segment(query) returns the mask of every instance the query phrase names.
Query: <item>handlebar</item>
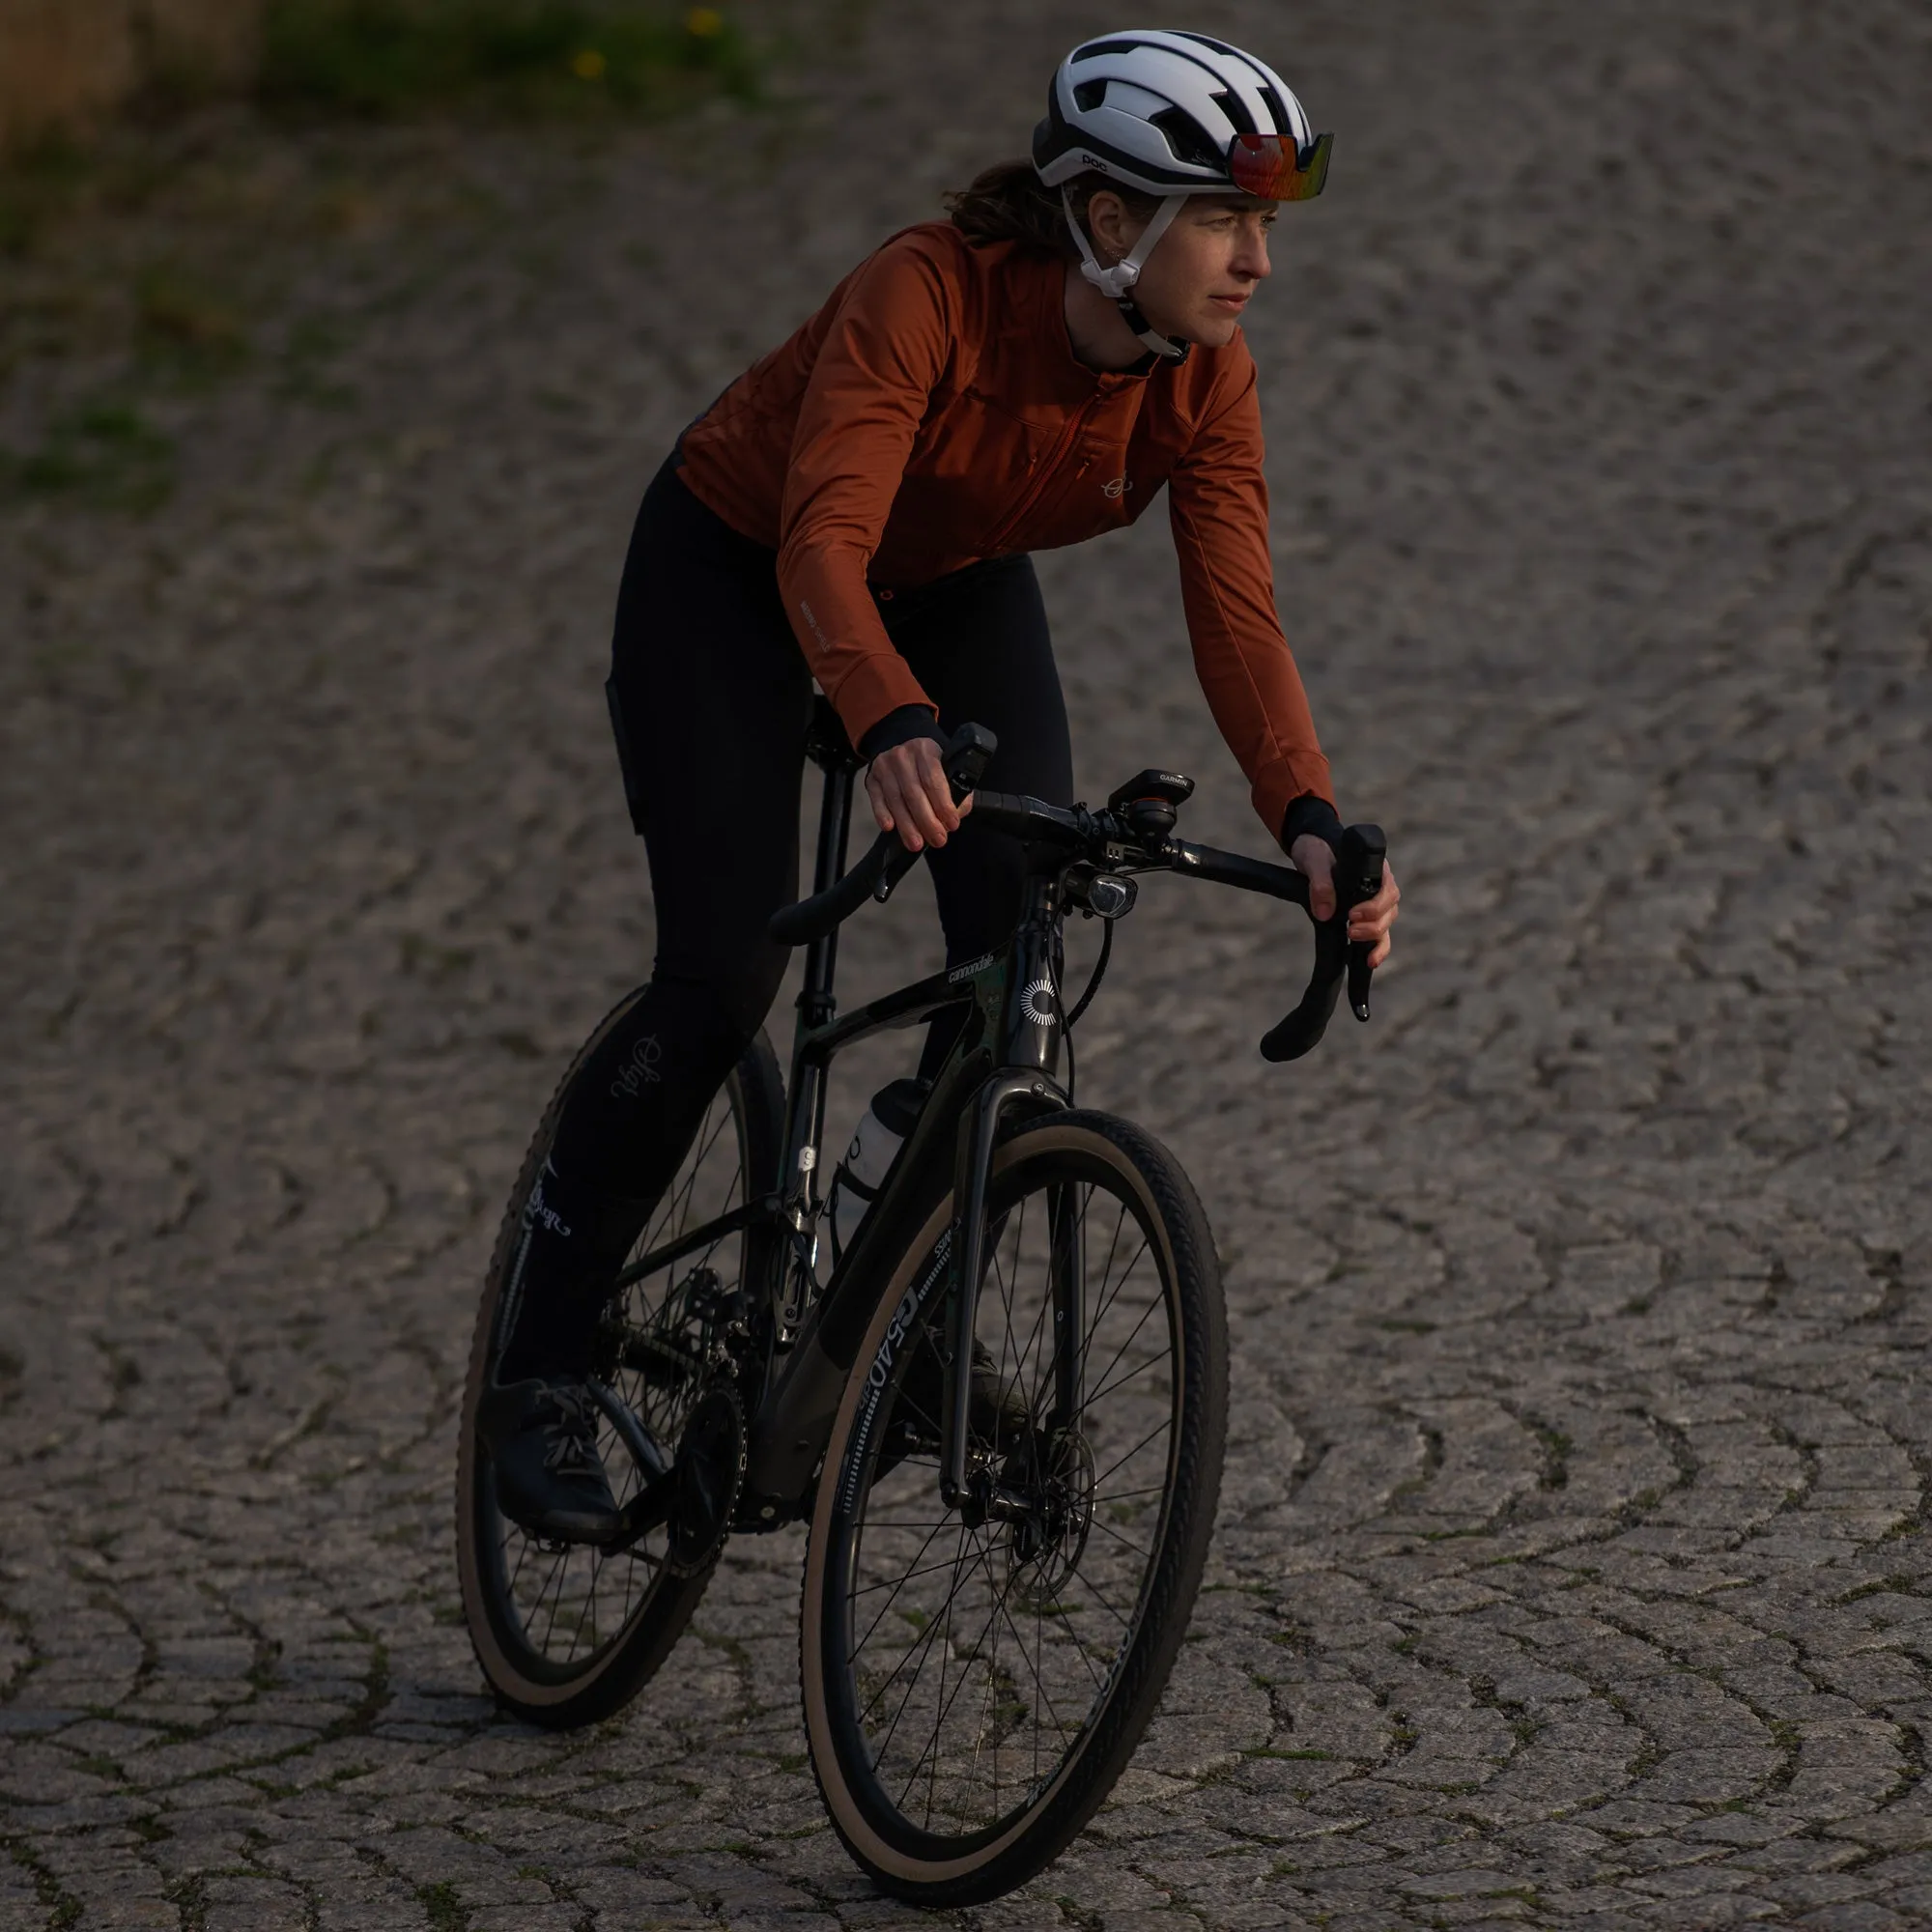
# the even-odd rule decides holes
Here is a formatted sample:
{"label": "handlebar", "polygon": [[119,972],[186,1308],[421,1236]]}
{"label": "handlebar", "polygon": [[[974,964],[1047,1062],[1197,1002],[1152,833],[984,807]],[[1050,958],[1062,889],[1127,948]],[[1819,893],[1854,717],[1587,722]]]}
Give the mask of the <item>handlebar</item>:
{"label": "handlebar", "polygon": [[[780,910],[768,923],[768,935],[776,945],[798,946],[825,938],[869,898],[884,903],[921,856],[907,849],[895,831],[882,831],[859,861],[829,889]],[[942,759],[956,805],[974,790],[998,744],[995,735],[982,726],[967,723],[948,742]]]}
{"label": "handlebar", "polygon": [[[1109,871],[1166,870],[1264,895],[1309,908],[1309,881],[1299,870],[1168,836],[1160,827],[1173,823],[1173,810],[1149,819],[1129,804],[1124,810],[1056,807],[1030,797],[975,788],[998,741],[982,727],[967,724],[950,740],[942,758],[957,801],[974,791],[973,817],[981,825],[1033,843],[1049,844]],[[1349,912],[1380,892],[1387,842],[1378,826],[1349,826],[1338,846],[1335,868],[1336,913],[1316,924],[1316,959],[1300,1002],[1259,1044],[1264,1058],[1278,1063],[1301,1058],[1320,1042],[1347,979],[1350,1008],[1359,1022],[1370,1018],[1370,946],[1347,939]],[[835,886],[774,914],[767,930],[774,943],[794,946],[824,938],[869,898],[883,902],[917,861],[895,832],[884,832]]]}

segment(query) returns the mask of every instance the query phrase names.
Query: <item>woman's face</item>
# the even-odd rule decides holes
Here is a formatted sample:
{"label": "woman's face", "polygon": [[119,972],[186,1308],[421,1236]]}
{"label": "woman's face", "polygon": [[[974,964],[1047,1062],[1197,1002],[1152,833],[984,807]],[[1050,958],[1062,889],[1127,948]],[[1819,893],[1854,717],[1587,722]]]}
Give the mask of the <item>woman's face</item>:
{"label": "woman's face", "polygon": [[[1224,347],[1231,339],[1258,284],[1269,274],[1268,233],[1275,221],[1277,203],[1245,197],[1189,196],[1154,247],[1133,291],[1136,301],[1154,330],[1211,348]],[[1117,197],[1103,190],[1093,195],[1088,219],[1103,261],[1125,256],[1142,228]]]}

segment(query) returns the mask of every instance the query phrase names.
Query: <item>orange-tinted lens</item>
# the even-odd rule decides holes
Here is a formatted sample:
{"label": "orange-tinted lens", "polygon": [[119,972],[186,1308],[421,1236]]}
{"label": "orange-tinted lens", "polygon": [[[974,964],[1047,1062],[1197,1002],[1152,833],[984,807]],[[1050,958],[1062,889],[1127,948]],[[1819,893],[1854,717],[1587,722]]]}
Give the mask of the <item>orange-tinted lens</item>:
{"label": "orange-tinted lens", "polygon": [[1229,152],[1230,174],[1236,185],[1248,195],[1279,201],[1304,201],[1321,193],[1325,183],[1333,133],[1321,133],[1307,151],[1298,151],[1293,141],[1280,136],[1241,133],[1236,135]]}

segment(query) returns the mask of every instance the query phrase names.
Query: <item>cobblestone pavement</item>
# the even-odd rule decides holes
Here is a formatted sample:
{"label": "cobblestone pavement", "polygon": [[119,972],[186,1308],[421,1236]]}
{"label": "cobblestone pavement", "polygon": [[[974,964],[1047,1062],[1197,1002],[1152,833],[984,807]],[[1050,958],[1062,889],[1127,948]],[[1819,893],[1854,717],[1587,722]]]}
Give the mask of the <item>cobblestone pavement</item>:
{"label": "cobblestone pavement", "polygon": [[[1377,1019],[1290,1070],[1254,1055],[1306,955],[1266,907],[1151,887],[1084,1037],[1086,1096],[1146,1120],[1196,1174],[1224,1248],[1236,1342],[1235,1431],[1215,1561],[1163,1713],[1108,1810],[1037,1884],[961,1921],[985,1926],[1932,1923],[1927,1397],[1932,890],[1928,14],[1903,2],[1248,6],[1202,16],[1274,52],[1340,143],[1331,195],[1291,217],[1254,335],[1266,374],[1283,605],[1350,810],[1389,825],[1407,896]],[[1025,132],[1051,58],[1111,14],[1068,0],[898,4],[873,16],[842,79],[760,187],[714,127],[683,178],[643,146],[606,156],[607,196],[529,190],[492,239],[421,250],[422,285],[342,351],[335,413],[284,404],[247,379],[200,405],[185,487],[145,522],[16,506],[2,528],[6,1296],[0,1307],[0,1926],[448,1928],[905,1923],[845,1863],[804,1768],[794,1684],[799,1536],[735,1544],[690,1635],[628,1714],[588,1734],[543,1736],[492,1715],[457,1617],[449,1523],[455,1392],[479,1270],[522,1144],[565,1056],[650,955],[642,862],[623,823],[596,690],[609,606],[634,499],[675,427],[874,239]],[[1189,677],[1162,518],[1045,567],[1089,788],[1157,758],[1201,775],[1195,836],[1260,845]],[[854,929],[853,992],[936,949],[917,903]]]}

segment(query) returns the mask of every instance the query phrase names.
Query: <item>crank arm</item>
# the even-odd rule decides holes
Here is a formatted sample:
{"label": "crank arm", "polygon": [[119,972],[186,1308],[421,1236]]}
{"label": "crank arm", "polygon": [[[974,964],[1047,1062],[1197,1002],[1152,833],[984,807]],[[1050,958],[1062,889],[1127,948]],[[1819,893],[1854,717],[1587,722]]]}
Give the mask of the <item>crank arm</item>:
{"label": "crank arm", "polygon": [[653,1530],[662,1527],[668,1521],[679,1487],[679,1471],[674,1463],[649,1482],[621,1511],[621,1526],[615,1537],[597,1547],[607,1555],[617,1555],[630,1548]]}

